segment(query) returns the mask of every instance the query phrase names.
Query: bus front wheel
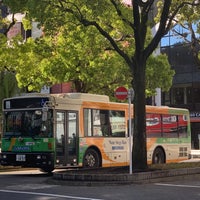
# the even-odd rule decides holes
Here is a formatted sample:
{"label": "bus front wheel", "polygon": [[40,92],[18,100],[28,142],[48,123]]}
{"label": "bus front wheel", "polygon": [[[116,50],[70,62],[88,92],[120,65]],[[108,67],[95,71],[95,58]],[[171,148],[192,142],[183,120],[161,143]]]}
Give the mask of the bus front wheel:
{"label": "bus front wheel", "polygon": [[158,148],[155,149],[153,154],[152,163],[155,164],[161,164],[165,163],[165,154],[163,150],[163,149],[158,147]]}
{"label": "bus front wheel", "polygon": [[41,170],[39,171],[44,172],[50,174],[51,174],[54,169],[54,167],[44,167],[39,169]]}
{"label": "bus front wheel", "polygon": [[85,154],[83,162],[83,167],[88,168],[95,168],[100,167],[100,157],[97,151],[93,149],[88,149]]}

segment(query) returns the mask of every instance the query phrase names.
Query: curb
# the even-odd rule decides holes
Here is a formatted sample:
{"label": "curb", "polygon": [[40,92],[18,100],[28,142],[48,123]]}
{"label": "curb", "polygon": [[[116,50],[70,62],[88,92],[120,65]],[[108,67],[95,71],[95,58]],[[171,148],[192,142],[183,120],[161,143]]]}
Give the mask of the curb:
{"label": "curb", "polygon": [[73,185],[93,186],[100,185],[115,185],[124,184],[145,183],[154,182],[158,181],[169,180],[176,178],[180,178],[186,176],[196,175],[200,175],[200,167],[196,168],[185,168],[181,169],[161,170],[149,172],[142,172],[130,174],[112,174],[114,173],[106,174],[99,174],[91,173],[93,174],[84,173],[84,170],[80,173],[76,173],[76,171],[66,172],[57,172],[53,173],[53,179],[56,181],[60,180],[66,184]]}

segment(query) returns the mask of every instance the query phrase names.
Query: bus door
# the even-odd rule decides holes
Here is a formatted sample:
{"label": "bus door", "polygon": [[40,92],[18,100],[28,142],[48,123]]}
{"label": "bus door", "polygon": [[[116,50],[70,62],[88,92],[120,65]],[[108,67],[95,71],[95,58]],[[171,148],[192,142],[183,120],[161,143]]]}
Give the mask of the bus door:
{"label": "bus door", "polygon": [[71,112],[67,112],[67,144],[66,148],[67,154],[67,164],[72,165],[77,165],[78,157],[77,152],[78,154],[78,114],[77,112],[69,111]]}
{"label": "bus door", "polygon": [[73,111],[69,111],[63,112],[57,112],[56,127],[56,165],[60,167],[64,166],[77,165],[77,152],[78,144],[77,146],[78,138],[78,116],[77,112]]}

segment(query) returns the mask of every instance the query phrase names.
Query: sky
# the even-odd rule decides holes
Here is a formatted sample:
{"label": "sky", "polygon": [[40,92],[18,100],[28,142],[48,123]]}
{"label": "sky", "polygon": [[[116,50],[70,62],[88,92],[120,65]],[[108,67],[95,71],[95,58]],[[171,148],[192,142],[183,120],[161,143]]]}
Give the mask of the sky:
{"label": "sky", "polygon": [[[184,37],[179,36],[179,35],[172,31],[169,31],[171,32],[167,32],[169,33],[163,37],[161,41],[161,47],[174,45],[178,43],[183,43],[187,42],[182,38]],[[188,42],[191,42],[191,34],[188,29],[186,29],[180,26],[181,25],[178,25],[174,26],[174,29],[178,32],[182,34],[185,34],[186,38]],[[197,24],[193,24],[193,30],[196,32],[197,30]],[[197,38],[200,38],[200,34],[196,33],[196,35]]]}
{"label": "sky", "polygon": [[133,5],[132,4],[132,0],[123,0],[121,1],[129,6]]}

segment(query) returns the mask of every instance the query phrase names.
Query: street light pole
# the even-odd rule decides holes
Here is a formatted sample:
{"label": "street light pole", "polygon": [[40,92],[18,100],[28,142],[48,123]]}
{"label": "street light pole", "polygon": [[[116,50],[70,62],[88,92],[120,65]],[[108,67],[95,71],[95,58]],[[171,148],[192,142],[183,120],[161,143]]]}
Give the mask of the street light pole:
{"label": "street light pole", "polygon": [[132,88],[128,90],[128,95],[129,111],[129,174],[132,174],[132,125],[131,110],[131,103],[134,97],[134,91]]}

